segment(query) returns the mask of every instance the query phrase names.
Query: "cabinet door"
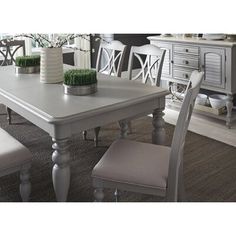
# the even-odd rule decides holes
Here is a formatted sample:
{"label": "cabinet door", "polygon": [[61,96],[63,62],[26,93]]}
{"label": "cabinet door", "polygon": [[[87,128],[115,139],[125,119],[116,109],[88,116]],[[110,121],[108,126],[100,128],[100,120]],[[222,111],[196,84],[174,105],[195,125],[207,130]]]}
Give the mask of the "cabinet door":
{"label": "cabinet door", "polygon": [[202,84],[207,86],[208,87],[212,87],[225,88],[225,50],[222,48],[208,48],[202,47],[201,50],[201,67],[204,72],[204,79]]}
{"label": "cabinet door", "polygon": [[165,49],[166,51],[163,65],[162,72],[162,76],[165,77],[171,78],[172,76],[172,44],[161,43],[156,41],[152,41],[151,43],[161,48],[161,49]]}

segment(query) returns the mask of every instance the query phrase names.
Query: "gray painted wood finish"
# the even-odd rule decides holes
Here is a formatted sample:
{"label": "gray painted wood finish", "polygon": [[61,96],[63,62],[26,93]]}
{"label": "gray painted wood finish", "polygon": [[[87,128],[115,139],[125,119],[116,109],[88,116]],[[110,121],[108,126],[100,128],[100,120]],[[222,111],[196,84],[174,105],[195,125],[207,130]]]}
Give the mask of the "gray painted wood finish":
{"label": "gray painted wood finish", "polygon": [[[116,76],[121,77],[122,68],[125,54],[126,50],[126,45],[122,44],[121,42],[117,40],[113,40],[113,41],[106,43],[108,42],[101,42],[98,53],[98,56],[96,66],[96,71]],[[101,64],[104,59],[104,65]]]}
{"label": "gray painted wood finish", "polygon": [[2,60],[1,66],[4,65],[12,65],[15,60],[15,55],[18,50],[21,49],[23,50],[23,55],[25,55],[25,41],[23,40],[15,40],[9,41],[5,40],[1,40],[0,43],[0,53],[3,57],[3,62]]}
{"label": "gray painted wood finish", "polygon": [[[160,82],[162,71],[163,63],[165,55],[165,50],[161,49],[158,47],[154,45],[146,44],[148,45],[139,46],[135,46],[131,47],[129,59],[128,72],[128,79],[130,80],[134,80],[141,79],[142,83],[146,84],[147,83],[151,83],[151,85],[156,86],[160,86]],[[133,64],[135,58],[137,58],[139,62],[139,67],[135,75],[132,75],[133,69],[134,69]]]}
{"label": "gray painted wood finish", "polygon": [[[165,49],[161,49],[158,47],[154,45],[146,44],[147,45],[137,46],[132,46],[130,51],[128,67],[128,79],[131,80],[137,80],[144,84],[150,84],[153,86],[160,86],[161,82],[161,77],[164,59],[166,50]],[[130,133],[132,133],[132,128],[131,121],[127,121],[127,124],[129,128]],[[135,65],[134,61],[137,59],[139,66]],[[160,115],[162,114],[162,110],[152,113],[156,114],[156,112],[160,112],[159,116]],[[154,120],[155,120],[155,116],[154,114],[153,119]],[[153,122],[154,126],[155,128],[155,124]],[[162,132],[160,131],[160,129],[158,133]]]}
{"label": "gray painted wood finish", "polygon": [[[95,200],[100,203],[104,197],[103,188],[112,188],[122,190],[156,195],[165,197],[167,201],[181,201],[185,200],[184,192],[183,173],[183,155],[185,140],[195,101],[198,94],[203,77],[203,72],[194,71],[191,76],[175,129],[171,146],[171,148],[159,145],[151,145],[147,143],[134,142],[129,140],[115,141],[106,152],[94,168],[92,172],[93,184],[95,189],[94,194]],[[155,117],[154,119],[155,125],[162,129],[161,120],[155,121]],[[158,116],[159,110],[153,112],[154,117]],[[153,132],[153,136],[156,136],[155,132]],[[160,173],[159,175],[155,173]]]}
{"label": "gray painted wood finish", "polygon": [[[23,40],[14,40],[10,41],[6,40],[2,40],[1,42],[0,40],[0,55],[4,56],[3,57],[3,60],[0,65],[1,66],[12,65],[15,60],[15,56],[16,52],[20,49],[22,49],[22,52],[24,56],[25,54],[25,41]],[[11,124],[11,109],[7,107],[6,106],[7,118],[9,125]]]}
{"label": "gray painted wood finish", "polygon": [[[127,46],[117,40],[113,40],[109,42],[101,42],[98,53],[97,61],[96,66],[96,71],[99,72],[114,76],[121,77],[121,74],[125,55],[126,49]],[[96,127],[94,130],[94,144],[96,148],[98,145],[98,139],[100,128],[101,127]],[[83,131],[83,136],[85,141],[86,139],[87,132]]]}
{"label": "gray painted wood finish", "polygon": [[[165,97],[169,92],[165,89],[142,84],[135,81],[130,81],[118,78],[110,79],[108,75],[98,74],[98,92],[94,94],[86,96],[72,96],[63,94],[63,84],[46,84],[40,83],[39,74],[15,75],[13,66],[0,67],[0,100],[4,104],[48,133],[52,138],[54,143],[53,146],[54,151],[52,156],[52,160],[54,164],[53,171],[53,182],[56,195],[58,201],[66,201],[70,180],[69,153],[68,141],[73,134],[76,134],[84,130],[93,128],[107,124],[112,122],[126,119],[130,117],[141,116],[152,113],[155,109],[165,110]],[[162,129],[159,126],[155,133]],[[72,67],[65,66],[65,70]],[[162,121],[162,116],[158,118]],[[155,138],[160,138],[157,134]],[[156,144],[160,141],[155,140]]]}
{"label": "gray painted wood finish", "polygon": [[[218,92],[227,94],[227,115],[223,117],[226,121],[226,125],[230,128],[232,121],[236,118],[232,116],[233,101],[233,97],[236,93],[236,67],[234,66],[236,63],[236,42],[233,42],[221,40],[209,40],[186,38],[152,36],[148,38],[152,44],[156,45],[169,50],[170,57],[164,60],[164,64],[163,68],[165,68],[162,78],[170,82],[175,82],[183,84],[187,83],[190,77],[191,72],[196,69],[204,71],[204,79],[201,88],[218,93]],[[222,119],[222,117],[214,116],[217,118]]]}

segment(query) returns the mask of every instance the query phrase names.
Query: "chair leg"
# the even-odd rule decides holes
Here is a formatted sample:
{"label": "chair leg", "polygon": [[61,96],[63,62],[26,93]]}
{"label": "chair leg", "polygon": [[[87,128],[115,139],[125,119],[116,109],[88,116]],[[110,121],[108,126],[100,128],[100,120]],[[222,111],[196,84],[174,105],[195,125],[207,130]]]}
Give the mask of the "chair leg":
{"label": "chair leg", "polygon": [[96,188],[94,191],[95,202],[102,202],[104,197],[104,195],[103,188]]}
{"label": "chair leg", "polygon": [[184,183],[183,168],[183,160],[180,165],[180,171],[179,169],[180,173],[179,175],[178,192],[178,200],[179,202],[183,202],[186,201],[186,197]]}
{"label": "chair leg", "polygon": [[179,184],[178,197],[178,202],[185,202],[186,200],[186,196],[185,192],[184,183],[183,182]]}
{"label": "chair leg", "polygon": [[120,198],[120,193],[118,189],[116,189],[114,193],[116,203],[117,202],[119,202]]}
{"label": "chair leg", "polygon": [[11,116],[12,110],[8,107],[6,107],[7,118],[9,126],[11,123]]}
{"label": "chair leg", "polygon": [[22,170],[21,168],[20,175],[20,182],[21,180],[20,187],[20,194],[23,202],[25,202],[29,201],[29,197],[31,192],[31,184],[29,179],[30,177],[29,171],[30,167],[30,165],[27,165],[29,166],[23,168]]}
{"label": "chair leg", "polygon": [[120,138],[123,139],[127,137],[128,131],[128,122],[130,121],[125,120],[121,120],[120,122],[119,120],[120,132]]}
{"label": "chair leg", "polygon": [[132,128],[131,121],[128,121],[127,125],[128,123],[128,130],[129,134],[132,134]]}
{"label": "chair leg", "polygon": [[94,144],[96,148],[98,145],[98,137],[100,129],[100,127],[96,127],[95,129],[94,127]]}
{"label": "chair leg", "polygon": [[83,131],[83,140],[87,140],[87,131],[85,131],[87,130]]}

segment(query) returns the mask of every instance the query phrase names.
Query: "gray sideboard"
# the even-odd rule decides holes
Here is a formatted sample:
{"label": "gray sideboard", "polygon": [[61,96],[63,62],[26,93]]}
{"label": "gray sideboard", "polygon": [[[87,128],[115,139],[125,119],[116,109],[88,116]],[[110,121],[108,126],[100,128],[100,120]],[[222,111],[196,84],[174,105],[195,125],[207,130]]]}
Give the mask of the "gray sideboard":
{"label": "gray sideboard", "polygon": [[169,82],[175,82],[181,84],[186,84],[193,70],[200,70],[204,71],[204,79],[201,88],[218,93],[223,93],[227,95],[226,108],[227,106],[227,114],[223,115],[217,115],[205,113],[204,114],[220,119],[225,120],[228,127],[230,127],[232,121],[236,119],[236,114],[233,110],[233,95],[236,94],[236,42],[232,42],[223,40],[207,40],[196,38],[181,38],[157,36],[150,36],[148,38],[151,44],[157,45],[161,48],[166,49],[166,54],[163,67],[162,79],[167,80]]}

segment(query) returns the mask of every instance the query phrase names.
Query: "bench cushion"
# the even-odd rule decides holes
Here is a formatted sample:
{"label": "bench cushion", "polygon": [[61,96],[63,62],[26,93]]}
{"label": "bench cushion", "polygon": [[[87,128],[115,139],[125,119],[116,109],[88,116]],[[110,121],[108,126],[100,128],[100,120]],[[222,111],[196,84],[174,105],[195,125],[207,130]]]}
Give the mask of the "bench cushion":
{"label": "bench cushion", "polygon": [[20,167],[25,164],[31,162],[32,158],[32,156],[29,150],[18,141],[9,134],[4,130],[0,128],[0,172],[7,169],[16,167]]}

